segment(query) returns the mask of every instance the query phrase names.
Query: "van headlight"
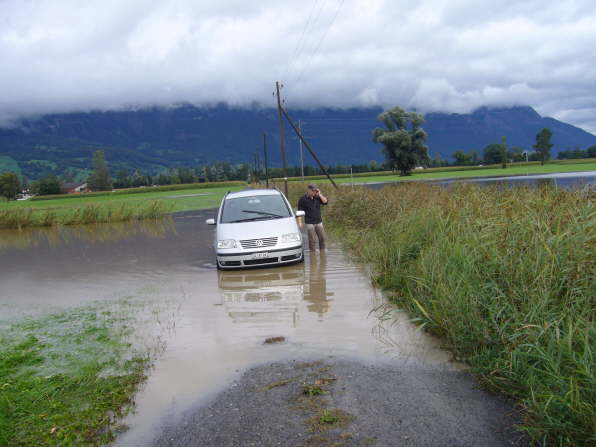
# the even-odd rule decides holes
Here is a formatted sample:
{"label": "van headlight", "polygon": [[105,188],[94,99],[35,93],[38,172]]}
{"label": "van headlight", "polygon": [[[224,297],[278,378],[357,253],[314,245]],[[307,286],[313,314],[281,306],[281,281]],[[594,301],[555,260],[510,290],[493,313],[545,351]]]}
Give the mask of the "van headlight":
{"label": "van headlight", "polygon": [[300,242],[300,234],[298,233],[289,233],[287,234],[283,234],[281,238],[281,242],[283,243]]}
{"label": "van headlight", "polygon": [[236,241],[233,239],[228,239],[224,240],[218,240],[217,244],[217,248],[221,249],[236,248]]}

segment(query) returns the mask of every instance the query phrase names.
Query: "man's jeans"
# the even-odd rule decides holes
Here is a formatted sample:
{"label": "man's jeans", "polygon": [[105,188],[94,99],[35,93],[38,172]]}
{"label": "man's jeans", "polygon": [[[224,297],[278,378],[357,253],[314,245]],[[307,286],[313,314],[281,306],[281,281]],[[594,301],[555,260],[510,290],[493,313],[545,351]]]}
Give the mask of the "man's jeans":
{"label": "man's jeans", "polygon": [[319,246],[320,250],[325,250],[325,245],[326,237],[322,222],[317,224],[306,224],[307,234],[308,234],[309,248],[311,250],[316,250],[316,240],[318,237]]}

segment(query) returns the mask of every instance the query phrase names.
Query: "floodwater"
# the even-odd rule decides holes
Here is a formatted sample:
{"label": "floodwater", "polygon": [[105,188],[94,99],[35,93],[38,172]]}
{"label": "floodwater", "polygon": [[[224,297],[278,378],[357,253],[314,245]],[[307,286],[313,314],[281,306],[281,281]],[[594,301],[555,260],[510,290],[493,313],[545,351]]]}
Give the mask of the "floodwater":
{"label": "floodwater", "polygon": [[[149,444],[164,422],[174,420],[187,410],[206,401],[250,367],[272,361],[315,358],[359,358],[371,362],[394,362],[405,368],[435,368],[452,370],[461,368],[433,338],[417,329],[400,312],[389,314],[384,297],[373,287],[365,269],[349,259],[338,246],[332,244],[326,253],[307,254],[305,262],[292,266],[243,271],[216,271],[212,248],[213,228],[203,224],[213,211],[198,211],[178,215],[162,222],[127,223],[23,232],[12,231],[0,233],[0,323],[101,300],[112,300],[132,296],[165,303],[171,308],[169,324],[155,324],[155,328],[142,328],[148,333],[158,334],[164,346],[149,374],[148,381],[136,397],[136,412],[124,421],[130,428],[118,440],[117,445],[132,446]],[[280,344],[264,344],[267,337],[286,337]]]}
{"label": "floodwater", "polygon": [[[547,174],[523,175],[496,177],[461,178],[426,180],[423,182],[446,187],[461,183],[471,183],[481,185],[496,185],[509,187],[518,186],[534,187],[545,186],[550,186],[567,189],[596,188],[596,171],[585,171],[583,172],[557,173]],[[390,184],[399,184],[403,182],[379,182],[377,183],[367,183],[366,186],[377,189]]]}

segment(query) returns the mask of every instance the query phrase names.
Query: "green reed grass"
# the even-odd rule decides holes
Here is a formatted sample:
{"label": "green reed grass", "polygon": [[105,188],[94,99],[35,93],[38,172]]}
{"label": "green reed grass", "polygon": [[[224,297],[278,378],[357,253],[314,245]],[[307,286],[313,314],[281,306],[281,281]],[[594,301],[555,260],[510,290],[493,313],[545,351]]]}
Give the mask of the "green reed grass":
{"label": "green reed grass", "polygon": [[62,225],[76,225],[96,223],[108,223],[147,219],[157,219],[172,211],[173,206],[167,202],[155,200],[132,204],[124,203],[118,205],[110,203],[88,204],[82,206],[57,210],[53,209],[11,208],[0,210],[0,228],[9,229],[21,229],[26,227]]}
{"label": "green reed grass", "polygon": [[[559,190],[552,188],[505,188],[464,185],[448,189],[419,184],[410,184],[376,190],[343,188],[339,194],[329,191],[331,198],[326,217],[327,226],[365,261],[374,266],[376,283],[389,291],[393,301],[412,315],[417,322],[433,333],[442,336],[456,355],[469,364],[485,387],[512,397],[518,401],[524,417],[523,428],[533,439],[548,445],[586,445],[596,443],[596,380],[594,371],[596,295],[596,215],[593,192]],[[302,188],[293,188],[293,197]]]}

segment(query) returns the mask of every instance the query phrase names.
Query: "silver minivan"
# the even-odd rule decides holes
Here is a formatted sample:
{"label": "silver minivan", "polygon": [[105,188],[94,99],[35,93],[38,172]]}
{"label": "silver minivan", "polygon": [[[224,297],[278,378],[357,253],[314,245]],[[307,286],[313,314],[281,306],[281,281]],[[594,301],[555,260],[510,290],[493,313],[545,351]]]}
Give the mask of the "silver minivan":
{"label": "silver minivan", "polygon": [[305,216],[303,211],[294,212],[287,198],[278,189],[255,189],[225,194],[215,219],[207,219],[206,224],[216,225],[214,246],[218,269],[246,268],[267,265],[280,265],[300,262],[304,260],[302,236],[295,217]]}

